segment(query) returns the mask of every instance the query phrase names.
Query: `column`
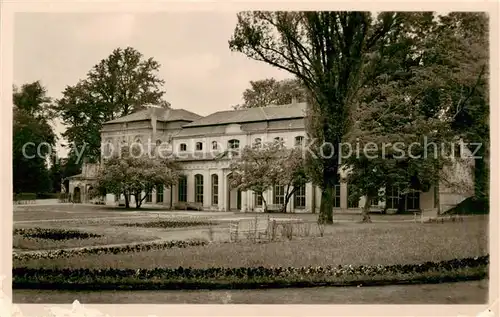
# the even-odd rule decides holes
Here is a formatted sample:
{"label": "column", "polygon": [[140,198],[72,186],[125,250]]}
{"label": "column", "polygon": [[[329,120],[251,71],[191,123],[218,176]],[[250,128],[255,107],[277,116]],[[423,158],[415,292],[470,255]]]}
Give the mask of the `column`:
{"label": "column", "polygon": [[310,183],[306,183],[305,196],[306,194],[306,204],[305,208],[307,212],[314,212],[313,208],[315,208],[314,205],[313,185],[309,182]]}
{"label": "column", "polygon": [[223,202],[222,203],[223,211],[229,211],[228,208],[229,208],[228,203],[228,196],[227,198],[228,193],[228,189],[227,172],[224,171],[222,174],[223,176],[221,180],[221,182],[222,186],[220,186],[222,189],[222,196],[218,199]]}
{"label": "column", "polygon": [[345,182],[341,182],[340,185],[340,206],[341,210],[347,210],[348,206],[348,194],[347,183]]}
{"label": "column", "polygon": [[248,203],[247,198],[247,191],[241,191],[241,212],[246,212],[247,210]]}
{"label": "column", "polygon": [[194,178],[194,174],[192,171],[188,171],[187,174],[187,202],[194,202],[195,200],[195,193],[194,189],[195,185]]}
{"label": "column", "polygon": [[217,172],[218,178],[218,209],[219,211],[226,210],[224,206],[224,202],[226,201],[226,192],[224,187],[225,181],[225,179],[224,174],[222,170],[218,170]]}

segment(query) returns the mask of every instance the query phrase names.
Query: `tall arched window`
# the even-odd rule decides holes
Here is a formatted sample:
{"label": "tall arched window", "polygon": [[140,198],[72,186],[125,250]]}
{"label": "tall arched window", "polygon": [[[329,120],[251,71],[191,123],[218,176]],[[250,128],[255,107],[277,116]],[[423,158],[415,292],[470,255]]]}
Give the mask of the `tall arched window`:
{"label": "tall arched window", "polygon": [[306,206],[306,185],[305,183],[301,183],[297,190],[294,194],[294,208],[299,209],[304,209]]}
{"label": "tall arched window", "polygon": [[196,142],[195,147],[196,151],[202,151],[203,149],[203,143],[201,142]]}
{"label": "tall arched window", "polygon": [[239,149],[240,141],[236,139],[232,139],[228,141],[228,148],[231,149]]}
{"label": "tall arched window", "polygon": [[218,142],[216,141],[212,141],[212,150],[218,150]]}
{"label": "tall arched window", "polygon": [[218,175],[216,174],[212,174],[211,179],[212,197],[212,205],[218,205],[218,185],[219,187],[218,180]]}
{"label": "tall arched window", "polygon": [[195,202],[203,204],[203,176],[200,174],[196,174],[195,177]]}
{"label": "tall arched window", "polygon": [[186,202],[187,200],[187,178],[185,175],[181,175],[179,178],[178,183],[178,201],[181,202]]}
{"label": "tall arched window", "polygon": [[179,149],[182,153],[183,152],[187,150],[187,145],[185,143],[181,143],[179,147]]}

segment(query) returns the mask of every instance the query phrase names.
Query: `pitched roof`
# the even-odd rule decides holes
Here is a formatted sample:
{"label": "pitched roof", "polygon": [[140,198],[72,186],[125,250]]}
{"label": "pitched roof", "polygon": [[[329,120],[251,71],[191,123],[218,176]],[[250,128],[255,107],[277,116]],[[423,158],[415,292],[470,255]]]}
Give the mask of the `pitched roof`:
{"label": "pitched roof", "polygon": [[190,111],[183,109],[161,108],[152,107],[142,110],[138,111],[122,117],[107,122],[104,124],[120,123],[136,121],[150,120],[153,113],[156,115],[158,121],[168,122],[177,121],[194,121],[203,117]]}
{"label": "pitched roof", "polygon": [[202,126],[250,122],[276,120],[282,119],[301,118],[305,117],[306,103],[296,103],[282,106],[272,106],[246,109],[240,110],[220,111],[207,116],[185,125],[184,128]]}

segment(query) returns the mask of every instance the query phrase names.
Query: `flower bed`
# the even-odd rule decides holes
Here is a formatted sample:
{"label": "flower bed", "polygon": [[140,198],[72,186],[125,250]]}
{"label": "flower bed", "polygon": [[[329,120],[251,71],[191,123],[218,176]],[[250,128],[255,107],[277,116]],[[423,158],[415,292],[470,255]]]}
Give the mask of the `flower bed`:
{"label": "flower bed", "polygon": [[215,224],[210,222],[194,221],[162,221],[157,221],[148,222],[140,223],[123,223],[118,225],[122,226],[133,227],[156,228],[182,228],[200,226],[210,226]]}
{"label": "flower bed", "polygon": [[190,246],[199,246],[208,244],[203,240],[188,240],[186,241],[169,241],[148,243],[125,245],[127,246],[111,247],[84,247],[79,249],[65,250],[55,250],[37,251],[22,253],[13,252],[13,259],[23,261],[23,260],[42,259],[46,258],[51,259],[76,256],[81,256],[97,254],[112,254],[149,251],[158,250],[162,250],[172,248],[184,248]]}
{"label": "flower bed", "polygon": [[75,289],[109,290],[130,289],[157,289],[244,288],[298,287],[317,286],[345,286],[352,285],[361,286],[388,284],[417,283],[432,283],[476,279],[481,279],[487,276],[489,256],[468,258],[437,262],[428,262],[420,264],[402,265],[376,266],[298,267],[272,267],[210,268],[201,269],[185,268],[124,269],[50,269],[42,268],[34,269],[23,267],[13,268],[13,288]]}
{"label": "flower bed", "polygon": [[59,240],[82,239],[97,238],[102,236],[95,234],[82,232],[74,230],[55,229],[33,228],[17,228],[13,230],[13,235],[20,235],[26,238],[38,239]]}

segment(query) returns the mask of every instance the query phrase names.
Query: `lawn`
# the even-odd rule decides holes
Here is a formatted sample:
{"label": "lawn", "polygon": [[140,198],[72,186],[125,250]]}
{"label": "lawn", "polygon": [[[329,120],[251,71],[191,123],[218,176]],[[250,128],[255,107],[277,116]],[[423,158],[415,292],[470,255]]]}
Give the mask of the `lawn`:
{"label": "lawn", "polygon": [[191,247],[183,249],[174,249],[134,253],[79,256],[67,258],[28,260],[14,260],[13,267],[74,268],[129,268],[190,267],[197,268],[218,267],[295,266],[293,267],[334,265],[343,264],[362,265],[419,263],[427,261],[437,261],[476,256],[488,254],[488,218],[483,216],[466,219],[462,222],[452,222],[439,224],[398,223],[349,224],[338,224],[329,227],[324,238],[316,237],[297,238],[292,240],[257,244],[245,242],[235,243],[216,243],[203,247]]}

